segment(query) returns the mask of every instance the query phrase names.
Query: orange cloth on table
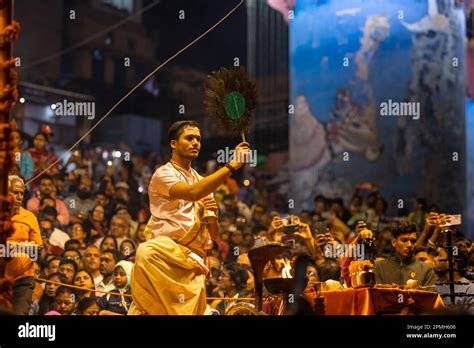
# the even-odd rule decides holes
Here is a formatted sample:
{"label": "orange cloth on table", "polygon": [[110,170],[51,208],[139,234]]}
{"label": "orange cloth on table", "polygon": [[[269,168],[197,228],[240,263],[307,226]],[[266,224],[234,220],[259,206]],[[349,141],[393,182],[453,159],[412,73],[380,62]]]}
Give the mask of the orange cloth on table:
{"label": "orange cloth on table", "polygon": [[[7,239],[7,243],[24,243],[33,242],[39,246],[43,245],[39,225],[36,216],[32,213],[24,208],[20,207],[18,213],[11,218],[13,232]],[[14,257],[10,258],[6,264],[5,271],[5,277],[12,282],[20,278],[30,276],[35,276],[35,270],[33,266],[33,262],[29,256],[25,254],[18,254]]]}
{"label": "orange cloth on table", "polygon": [[[417,290],[404,290],[393,288],[362,288],[354,289],[353,288],[335,291],[325,291],[321,292],[321,296],[325,298],[325,311],[326,315],[373,315],[379,312],[388,311],[398,312],[404,307],[409,306],[416,311],[444,308],[444,304],[438,293],[429,291]],[[312,300],[316,295],[315,291],[305,292],[307,298],[312,304]],[[400,298],[404,301],[399,303]]]}

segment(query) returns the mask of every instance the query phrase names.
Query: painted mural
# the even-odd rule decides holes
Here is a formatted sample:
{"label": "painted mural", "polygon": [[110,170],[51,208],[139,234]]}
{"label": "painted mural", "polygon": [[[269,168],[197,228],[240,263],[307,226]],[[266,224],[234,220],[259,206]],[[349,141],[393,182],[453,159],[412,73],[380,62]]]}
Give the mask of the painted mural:
{"label": "painted mural", "polygon": [[389,214],[396,215],[398,199],[403,199],[408,209],[412,198],[423,197],[450,213],[465,213],[466,179],[466,166],[465,19],[464,6],[450,0],[377,0],[365,1],[343,0],[298,0],[294,9],[294,17],[290,23],[291,95],[294,113],[290,115],[290,152],[291,184],[290,198],[294,199],[296,209],[312,208],[312,201],[316,194],[343,197],[348,203],[357,182],[371,182],[379,186],[389,205]]}

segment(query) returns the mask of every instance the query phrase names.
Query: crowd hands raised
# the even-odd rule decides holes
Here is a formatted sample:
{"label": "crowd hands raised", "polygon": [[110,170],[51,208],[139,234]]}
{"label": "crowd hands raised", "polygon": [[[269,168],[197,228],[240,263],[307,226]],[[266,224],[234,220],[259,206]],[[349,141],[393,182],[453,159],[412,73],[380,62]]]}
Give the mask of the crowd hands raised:
{"label": "crowd hands raised", "polygon": [[[255,172],[247,186],[241,185],[231,177],[213,193],[218,206],[219,233],[204,261],[210,270],[206,284],[210,307],[221,314],[226,314],[234,302],[221,301],[220,298],[253,298],[255,287],[253,272],[247,252],[259,243],[276,242],[292,245],[290,251],[266,266],[264,278],[281,277],[282,269],[299,255],[308,255],[312,260],[307,268],[308,289],[324,281],[329,288],[350,287],[350,263],[362,259],[373,261],[378,283],[405,287],[412,276],[397,277],[396,267],[412,267],[416,273],[416,286],[438,291],[444,296],[449,288],[441,283],[447,280],[447,256],[446,235],[443,231],[447,216],[438,211],[436,205],[428,206],[423,199],[416,200],[412,210],[400,209],[397,217],[386,217],[387,204],[375,185],[364,183],[358,185],[347,208],[342,198],[317,196],[312,210],[304,210],[288,217],[285,200],[275,185],[269,186]],[[10,178],[10,192],[13,187],[24,192],[16,196],[21,202],[21,206],[36,216],[39,226],[35,226],[21,210],[17,211],[18,222],[30,226],[29,237],[14,233],[10,241],[32,242],[31,236],[36,228],[41,236],[42,245],[39,257],[34,263],[34,275],[20,279],[16,294],[15,314],[46,315],[126,315],[131,302],[130,276],[136,249],[145,239],[144,231],[150,215],[147,188],[153,171],[163,163],[155,156],[137,155],[110,166],[103,164],[99,155],[92,150],[76,151],[64,166],[53,166],[30,184]],[[474,288],[471,282],[473,271],[472,242],[456,227],[453,231],[453,240],[457,249],[455,278],[457,290],[473,295]],[[40,158],[53,158],[52,153],[44,154],[44,147],[33,152],[33,168],[28,167],[30,177],[47,167]],[[337,251],[348,245],[364,245],[364,253],[353,256]],[[457,296],[455,303],[469,305],[474,302],[473,296]],[[19,163],[15,175],[22,176],[22,168]],[[39,138],[46,137],[41,134],[35,144],[43,145]],[[296,226],[290,233],[287,225]]]}
{"label": "crowd hands raised", "polygon": [[[307,267],[308,284],[305,291],[313,290],[316,284],[326,290],[338,290],[352,287],[351,276],[356,264],[361,261],[375,273],[375,287],[435,291],[439,293],[446,306],[465,313],[474,314],[474,262],[472,241],[463,234],[460,225],[454,225],[449,215],[440,212],[436,205],[428,206],[424,199],[414,199],[411,210],[400,208],[396,217],[387,216],[387,204],[375,184],[361,183],[356,188],[348,209],[341,198],[330,198],[319,195],[314,199],[313,210],[303,210],[299,214],[289,215],[271,209],[268,202],[259,200],[266,194],[256,189],[253,201],[241,201],[232,194],[224,196],[220,215],[221,232],[207,260],[212,271],[208,281],[208,296],[219,297],[252,297],[254,293],[254,279],[248,255],[248,249],[265,243],[276,242],[290,246],[290,251],[267,265],[264,270],[264,279],[283,277],[282,271],[286,264],[294,265],[299,256],[309,256],[311,260]],[[449,247],[446,233],[448,229],[452,235],[454,279],[455,285],[454,305],[450,294],[448,271],[448,259]],[[217,308],[223,313],[223,306],[231,308],[233,304],[216,300]]]}

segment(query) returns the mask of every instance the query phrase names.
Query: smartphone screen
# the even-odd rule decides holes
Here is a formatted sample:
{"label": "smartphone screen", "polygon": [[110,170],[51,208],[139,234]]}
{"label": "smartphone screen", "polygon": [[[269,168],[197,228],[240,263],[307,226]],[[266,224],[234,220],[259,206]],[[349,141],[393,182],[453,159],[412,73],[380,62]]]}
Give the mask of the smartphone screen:
{"label": "smartphone screen", "polygon": [[445,226],[452,226],[461,225],[461,214],[457,214],[453,215],[448,215],[448,217],[450,221],[447,223],[443,225]]}
{"label": "smartphone screen", "polygon": [[321,234],[325,235],[323,234],[327,233],[327,222],[325,221],[315,222],[315,233],[316,235]]}

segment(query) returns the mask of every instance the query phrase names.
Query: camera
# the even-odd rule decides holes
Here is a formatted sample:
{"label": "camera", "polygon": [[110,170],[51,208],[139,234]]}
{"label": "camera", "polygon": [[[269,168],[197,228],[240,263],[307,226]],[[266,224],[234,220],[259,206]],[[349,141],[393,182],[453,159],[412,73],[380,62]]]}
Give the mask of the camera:
{"label": "camera", "polygon": [[283,232],[288,236],[292,236],[295,232],[299,231],[300,227],[297,223],[295,219],[292,215],[291,215],[286,218],[283,218],[282,220],[284,225],[283,226]]}

